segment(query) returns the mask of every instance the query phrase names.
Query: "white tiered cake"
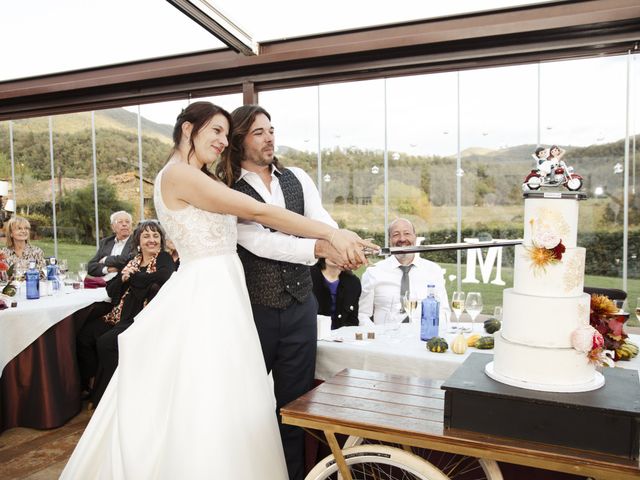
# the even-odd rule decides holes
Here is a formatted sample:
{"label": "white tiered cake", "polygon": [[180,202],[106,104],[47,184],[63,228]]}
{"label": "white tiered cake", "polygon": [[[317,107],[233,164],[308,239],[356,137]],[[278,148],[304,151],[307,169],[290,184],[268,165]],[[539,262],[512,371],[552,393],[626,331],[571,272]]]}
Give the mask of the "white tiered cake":
{"label": "white tiered cake", "polygon": [[516,246],[514,264],[514,286],[503,293],[503,326],[495,335],[494,360],[486,366],[486,373],[493,379],[513,386],[535,390],[557,392],[578,392],[596,389],[604,384],[604,379],[584,351],[579,351],[572,346],[572,335],[579,330],[589,332],[590,295],[583,293],[585,249],[577,246],[578,201],[586,197],[583,193],[557,193],[525,192],[524,244]]}

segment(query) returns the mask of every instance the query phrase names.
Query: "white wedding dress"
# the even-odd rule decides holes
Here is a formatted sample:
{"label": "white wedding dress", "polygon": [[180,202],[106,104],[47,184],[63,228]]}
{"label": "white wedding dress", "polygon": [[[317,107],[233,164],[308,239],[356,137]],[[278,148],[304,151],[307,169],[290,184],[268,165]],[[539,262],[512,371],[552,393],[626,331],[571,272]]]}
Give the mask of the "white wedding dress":
{"label": "white wedding dress", "polygon": [[168,209],[163,202],[160,191],[161,171],[155,181],[154,199],[158,218],[180,253],[180,266],[155,297],[135,319],[134,324],[119,336],[119,366],[60,478],[77,480],[106,479],[152,480],[159,479],[278,480],[288,478],[275,413],[275,402],[266,371],[248,297],[242,265],[236,253],[236,217],[211,213],[190,206],[178,211]]}

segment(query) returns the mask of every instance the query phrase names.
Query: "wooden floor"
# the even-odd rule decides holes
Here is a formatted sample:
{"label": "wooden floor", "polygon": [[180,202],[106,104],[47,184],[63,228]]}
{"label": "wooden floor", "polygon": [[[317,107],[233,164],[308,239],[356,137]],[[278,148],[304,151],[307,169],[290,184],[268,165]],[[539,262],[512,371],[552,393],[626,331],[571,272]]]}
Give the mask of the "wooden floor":
{"label": "wooden floor", "polygon": [[78,415],[62,427],[51,430],[37,430],[25,428],[15,428],[4,431],[0,436],[0,479],[5,480],[57,480],[76,444],[80,438],[89,420],[91,415],[85,408]]}

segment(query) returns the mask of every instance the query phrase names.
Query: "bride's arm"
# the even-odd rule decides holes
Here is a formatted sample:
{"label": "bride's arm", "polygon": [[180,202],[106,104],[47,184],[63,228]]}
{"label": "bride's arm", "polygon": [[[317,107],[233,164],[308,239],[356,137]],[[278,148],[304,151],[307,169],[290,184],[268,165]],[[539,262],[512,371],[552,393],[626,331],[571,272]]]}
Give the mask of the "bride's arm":
{"label": "bride's arm", "polygon": [[339,230],[319,221],[312,220],[282,208],[257,201],[249,196],[226,187],[223,183],[213,180],[200,171],[185,164],[175,164],[165,170],[162,176],[161,190],[165,202],[171,198],[211,212],[229,214],[265,225],[283,232],[303,237],[328,240],[337,250],[346,253],[350,261],[361,264],[366,262],[362,249],[366,247],[377,249],[375,245],[361,239],[354,233],[347,230]]}

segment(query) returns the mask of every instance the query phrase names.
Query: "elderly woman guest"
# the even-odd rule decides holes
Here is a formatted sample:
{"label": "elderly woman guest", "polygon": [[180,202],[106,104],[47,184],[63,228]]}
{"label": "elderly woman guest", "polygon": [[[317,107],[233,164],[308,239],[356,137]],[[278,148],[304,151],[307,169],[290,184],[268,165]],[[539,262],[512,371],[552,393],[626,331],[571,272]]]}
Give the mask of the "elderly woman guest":
{"label": "elderly woman guest", "polygon": [[19,216],[13,216],[5,225],[5,234],[6,246],[0,250],[5,256],[9,266],[16,264],[16,268],[20,267],[25,271],[28,267],[28,263],[32,260],[36,262],[36,268],[40,271],[42,277],[45,264],[44,255],[42,249],[29,243],[30,235],[30,224],[28,220]]}
{"label": "elderly woman guest", "polygon": [[318,314],[330,316],[332,320],[331,329],[336,329],[345,326],[358,326],[358,308],[361,291],[361,284],[358,277],[348,270],[342,270],[334,263],[327,259],[320,258],[316,265],[310,269],[313,285],[313,292],[318,302]]}
{"label": "elderly woman guest", "polygon": [[133,259],[129,261],[119,274],[107,283],[107,291],[114,305],[113,310],[102,319],[109,327],[97,340],[97,375],[91,398],[94,405],[98,403],[116,369],[118,362],[118,349],[117,336],[133,324],[134,318],[154,296],[175,270],[175,264],[169,253],[166,253],[165,234],[159,222],[152,220],[140,222],[133,235],[133,246],[137,253]]}

